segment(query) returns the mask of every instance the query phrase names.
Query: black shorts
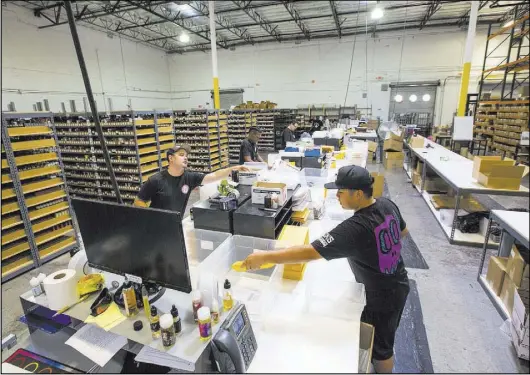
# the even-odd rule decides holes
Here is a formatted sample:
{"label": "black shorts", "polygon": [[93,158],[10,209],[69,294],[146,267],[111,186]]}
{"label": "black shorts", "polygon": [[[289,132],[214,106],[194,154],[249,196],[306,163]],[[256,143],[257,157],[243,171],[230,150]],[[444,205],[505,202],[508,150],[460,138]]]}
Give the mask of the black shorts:
{"label": "black shorts", "polygon": [[372,358],[380,361],[389,359],[393,356],[393,352],[395,336],[404,308],[408,293],[408,288],[401,288],[397,293],[401,297],[396,299],[390,304],[391,310],[371,309],[368,305],[365,307],[361,316],[361,321],[373,325],[375,331]]}

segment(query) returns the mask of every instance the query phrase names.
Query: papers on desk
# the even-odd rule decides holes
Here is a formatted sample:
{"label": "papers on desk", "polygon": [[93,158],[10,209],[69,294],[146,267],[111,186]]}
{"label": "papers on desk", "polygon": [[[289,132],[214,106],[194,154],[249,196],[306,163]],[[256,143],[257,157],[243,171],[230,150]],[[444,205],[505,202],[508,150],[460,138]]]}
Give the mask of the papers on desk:
{"label": "papers on desk", "polygon": [[96,317],[89,315],[85,322],[86,323],[90,323],[95,324],[100,327],[107,331],[108,331],[122,322],[126,320],[126,318],[122,313],[116,303],[113,302],[108,308],[105,312]]}
{"label": "papers on desk", "polygon": [[127,338],[122,336],[107,332],[103,329],[91,324],[87,324],[79,330],[64,343],[70,346],[97,364],[101,367],[105,366],[108,362],[127,342]]}
{"label": "papers on desk", "polygon": [[187,361],[185,361],[164,352],[145,345],[142,348],[135,358],[135,361],[169,367],[173,369],[176,369],[188,371],[194,371],[195,368],[194,365]]}

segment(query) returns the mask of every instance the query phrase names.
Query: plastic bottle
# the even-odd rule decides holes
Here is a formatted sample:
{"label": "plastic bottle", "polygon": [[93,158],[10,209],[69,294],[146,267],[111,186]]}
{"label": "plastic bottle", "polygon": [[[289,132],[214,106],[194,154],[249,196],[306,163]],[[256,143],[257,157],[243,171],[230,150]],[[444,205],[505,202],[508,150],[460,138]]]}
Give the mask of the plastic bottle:
{"label": "plastic bottle", "polygon": [[161,333],[160,320],[158,312],[156,307],[151,305],[150,310],[150,316],[149,318],[151,331],[152,333],[152,337],[156,339],[160,337]]}
{"label": "plastic bottle", "polygon": [[43,292],[43,290],[39,281],[36,277],[33,277],[30,281],[30,285],[32,289],[33,296],[36,297],[40,296]]}
{"label": "plastic bottle", "polygon": [[212,300],[211,316],[213,323],[218,323],[219,321],[219,305],[217,300],[218,299],[214,297],[213,302]]}
{"label": "plastic bottle", "polygon": [[192,304],[194,320],[198,322],[198,317],[197,313],[198,311],[202,306],[202,296],[200,290],[196,290],[192,292]]}
{"label": "plastic bottle", "polygon": [[149,320],[152,313],[152,310],[150,306],[147,289],[146,289],[145,285],[143,286],[142,287],[142,298],[145,315]]}
{"label": "plastic bottle", "polygon": [[225,311],[230,311],[233,306],[233,299],[231,287],[231,284],[228,279],[226,279],[224,284],[223,299],[223,307]]}
{"label": "plastic bottle", "polygon": [[160,317],[160,325],[162,341],[164,347],[169,347],[175,344],[176,338],[174,327],[173,318],[170,314],[165,314]]}
{"label": "plastic bottle", "polygon": [[178,310],[175,305],[172,305],[172,308],[170,312],[173,318],[174,326],[175,330],[175,334],[178,335],[181,333],[182,329],[182,324],[181,319],[178,313]]}
{"label": "plastic bottle", "polygon": [[203,305],[198,311],[199,332],[201,340],[205,341],[211,338],[212,334],[211,313],[209,308]]}
{"label": "plastic bottle", "polygon": [[138,310],[135,291],[131,282],[127,281],[124,286],[122,292],[123,300],[127,317],[134,316],[138,314]]}

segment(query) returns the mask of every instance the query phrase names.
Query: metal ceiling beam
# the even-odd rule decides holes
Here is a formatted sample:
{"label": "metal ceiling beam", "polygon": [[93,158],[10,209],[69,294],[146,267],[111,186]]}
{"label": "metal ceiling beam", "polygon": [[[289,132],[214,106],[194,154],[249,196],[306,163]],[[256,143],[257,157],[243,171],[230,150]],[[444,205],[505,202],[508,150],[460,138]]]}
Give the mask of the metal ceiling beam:
{"label": "metal ceiling beam", "polygon": [[248,15],[252,19],[262,28],[279,42],[281,42],[281,35],[276,31],[277,25],[272,27],[272,24],[266,21],[262,16],[249,6],[251,2],[250,0],[240,1],[232,0],[232,2]]}
{"label": "metal ceiling beam", "polygon": [[[227,18],[221,15],[216,12],[215,17],[215,22],[219,25],[226,28],[229,31],[243,40],[250,44],[254,44],[253,39],[248,30],[239,28],[233,25],[231,21]],[[209,18],[209,11],[208,6],[202,1],[195,1],[188,4],[190,7],[201,15]]]}
{"label": "metal ceiling beam", "polygon": [[[313,31],[311,36],[312,40],[330,38],[336,37],[336,30],[334,29]],[[356,27],[350,27],[342,28],[342,36],[365,35],[365,30],[364,26],[358,26]],[[458,21],[455,17],[440,19],[440,21],[444,21],[443,25],[437,24],[428,24],[423,27],[426,28],[431,28],[456,26]],[[379,27],[383,27],[389,25],[400,25],[398,26],[384,29],[380,29],[379,32],[383,33],[387,32],[400,31],[404,30],[403,21],[386,24],[379,24]],[[299,33],[293,33],[291,34],[282,34],[282,41],[285,42],[299,41],[303,34]],[[274,39],[267,36],[259,37],[254,36],[255,44],[260,44],[274,42]],[[419,26],[419,20],[406,25],[405,29],[417,29]],[[245,45],[245,43],[241,43],[236,40],[228,40],[233,48]],[[485,25],[491,23],[491,21],[483,20],[478,20],[477,24]],[[184,49],[182,53],[196,52],[200,50],[188,49]],[[178,53],[173,51],[166,52],[169,54]]]}
{"label": "metal ceiling beam", "polygon": [[429,20],[441,7],[441,1],[433,1],[429,6],[420,24],[419,29],[422,30]]}
{"label": "metal ceiling beam", "polygon": [[283,1],[283,4],[286,9],[293,19],[304,35],[307,39],[308,40],[310,40],[310,32],[302,21],[299,14],[293,4],[292,1]]}
{"label": "metal ceiling beam", "polygon": [[[470,9],[468,9],[459,19],[458,23],[458,27],[462,27],[468,24],[469,20]],[[479,11],[485,7],[488,3],[490,1],[486,0],[484,1],[480,1],[479,7]]]}
{"label": "metal ceiling beam", "polygon": [[[128,2],[162,19],[164,19],[182,28],[190,33],[209,41],[210,41],[210,32],[208,26],[203,27],[182,18],[179,11],[176,16],[168,9],[159,5],[152,6],[150,1],[135,1],[129,0]],[[229,48],[224,37],[218,36],[216,44],[220,47],[225,49]]]}
{"label": "metal ceiling beam", "polygon": [[335,1],[331,0],[329,2],[332,13],[337,31],[339,39],[342,37],[342,33],[339,19],[337,13],[336,4],[335,6]]}

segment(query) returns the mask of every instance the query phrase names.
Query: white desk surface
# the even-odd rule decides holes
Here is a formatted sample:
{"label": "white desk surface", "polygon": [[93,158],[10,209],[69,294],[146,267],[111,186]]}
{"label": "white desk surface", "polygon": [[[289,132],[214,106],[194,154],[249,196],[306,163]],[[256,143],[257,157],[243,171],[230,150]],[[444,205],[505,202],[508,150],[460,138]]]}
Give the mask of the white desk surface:
{"label": "white desk surface", "polygon": [[350,133],[344,134],[347,136],[351,138],[358,139],[377,139],[377,137],[378,137],[376,132],[367,132],[365,133],[360,132],[356,133]]}
{"label": "white desk surface", "polygon": [[492,210],[492,216],[495,220],[495,217],[499,218],[503,223],[502,227],[507,227],[518,234],[525,239],[528,246],[529,238],[530,213],[526,212],[521,212],[501,210]]}

